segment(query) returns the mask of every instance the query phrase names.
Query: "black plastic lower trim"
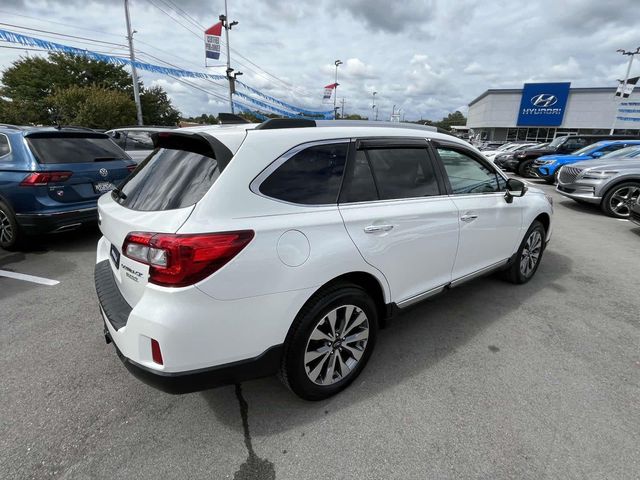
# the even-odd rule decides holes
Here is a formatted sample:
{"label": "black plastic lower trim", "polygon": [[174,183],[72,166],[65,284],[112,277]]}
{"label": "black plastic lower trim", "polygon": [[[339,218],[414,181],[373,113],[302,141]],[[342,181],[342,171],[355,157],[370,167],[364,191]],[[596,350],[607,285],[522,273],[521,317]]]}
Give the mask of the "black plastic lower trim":
{"label": "black plastic lower trim", "polygon": [[131,374],[146,384],[170,394],[185,394],[237,383],[248,380],[275,375],[280,368],[283,351],[283,344],[277,345],[270,348],[257,357],[208,368],[176,373],[172,372],[163,372],[150,369],[129,359],[122,354],[115,343],[113,342],[119,357]]}
{"label": "black plastic lower trim", "polygon": [[16,214],[16,220],[21,229],[26,233],[32,235],[42,234],[76,228],[82,225],[97,222],[98,218],[97,211],[97,206],[89,208],[71,211],[37,214],[24,214],[20,213]]}
{"label": "black plastic lower trim", "polygon": [[101,308],[108,320],[116,331],[125,326],[132,309],[120,292],[116,283],[111,267],[109,258],[96,264],[94,274],[95,287]]}

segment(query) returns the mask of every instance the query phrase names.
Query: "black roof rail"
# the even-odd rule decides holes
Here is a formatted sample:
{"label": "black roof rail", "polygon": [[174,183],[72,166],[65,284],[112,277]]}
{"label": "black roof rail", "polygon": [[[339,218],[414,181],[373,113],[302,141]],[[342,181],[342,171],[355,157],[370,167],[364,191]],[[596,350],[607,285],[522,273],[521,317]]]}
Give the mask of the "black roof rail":
{"label": "black roof rail", "polygon": [[173,125],[126,125],[124,126],[120,126],[109,129],[107,130],[115,130],[129,128],[142,128],[140,129],[149,128],[155,128],[176,129],[180,127]]}
{"label": "black roof rail", "polygon": [[316,121],[308,119],[288,118],[278,118],[274,119],[269,119],[263,122],[255,128],[255,130],[270,129],[299,128],[316,127],[317,125]]}

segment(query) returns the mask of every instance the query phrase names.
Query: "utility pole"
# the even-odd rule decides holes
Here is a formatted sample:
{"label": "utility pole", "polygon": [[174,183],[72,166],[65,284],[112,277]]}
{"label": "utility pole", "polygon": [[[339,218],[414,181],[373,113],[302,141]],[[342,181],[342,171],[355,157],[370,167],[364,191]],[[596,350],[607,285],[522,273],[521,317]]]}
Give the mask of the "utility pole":
{"label": "utility pole", "polygon": [[340,60],[335,60],[334,65],[335,63],[335,77],[334,98],[334,112],[337,112],[336,108],[337,108],[336,104],[337,98],[338,76],[338,66],[344,63]]}
{"label": "utility pole", "polygon": [[346,101],[344,97],[341,101],[341,118],[345,119],[344,118],[344,106]]}
{"label": "utility pole", "polygon": [[610,135],[614,134],[615,127],[617,118],[618,108],[623,98],[624,92],[625,92],[631,68],[635,55],[640,54],[640,47],[637,47],[635,51],[627,51],[623,49],[618,49],[617,52],[625,55],[629,56],[629,60],[620,97],[620,98],[616,103],[616,109],[614,113],[614,117],[612,126],[610,131]]}
{"label": "utility pole", "polygon": [[141,105],[137,73],[135,65],[135,56],[133,42],[133,34],[136,33],[134,29],[132,33],[128,4],[128,0],[124,0],[127,34],[130,55],[132,76],[134,96],[134,101],[136,105],[137,119],[138,125],[143,125],[142,109]]}
{"label": "utility pole", "polygon": [[225,11],[224,15],[220,15],[219,19],[222,23],[225,29],[225,33],[227,57],[227,65],[226,74],[229,84],[229,102],[232,115],[234,113],[233,94],[235,91],[235,81],[237,76],[242,75],[242,72],[238,72],[232,75],[234,70],[231,66],[230,57],[230,44],[229,33],[233,26],[238,25],[237,20],[229,23],[228,18],[227,0],[225,0]]}
{"label": "utility pole", "polygon": [[[372,95],[373,99],[372,108],[372,115],[375,111],[376,106],[375,103],[375,95],[378,93],[375,91],[373,91]],[[376,116],[376,121],[377,119],[377,114]]]}

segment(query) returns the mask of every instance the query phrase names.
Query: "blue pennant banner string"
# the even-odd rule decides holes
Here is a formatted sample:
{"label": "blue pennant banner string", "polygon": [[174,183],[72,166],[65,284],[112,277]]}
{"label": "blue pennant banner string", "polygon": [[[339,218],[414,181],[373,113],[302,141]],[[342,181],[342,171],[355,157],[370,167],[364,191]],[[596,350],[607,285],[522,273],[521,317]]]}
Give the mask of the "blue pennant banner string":
{"label": "blue pennant banner string", "polygon": [[281,106],[299,113],[303,115],[312,116],[326,116],[334,114],[333,110],[321,111],[316,111],[308,110],[298,107],[292,105],[277,99],[273,97],[263,93],[256,89],[238,80],[235,82],[252,93],[270,101]]}
{"label": "blue pennant banner string", "polygon": [[290,118],[298,118],[333,119],[333,112],[328,112],[320,117],[317,115],[313,117],[306,115],[297,114],[280,108],[268,103],[254,98],[244,94],[236,91],[235,95],[241,98],[246,101],[251,103],[259,107],[263,110],[265,110]]}
{"label": "blue pennant banner string", "polygon": [[619,111],[617,112],[624,113],[640,113],[640,109],[621,108],[617,110]]}
{"label": "blue pennant banner string", "polygon": [[[123,66],[129,66],[134,65],[138,69],[155,73],[178,77],[199,78],[221,81],[227,81],[227,76],[190,71],[176,68],[166,67],[138,61],[133,62],[129,59],[110,55],[100,54],[95,52],[37,38],[6,30],[0,29],[0,41],[4,41],[56,52],[67,53],[86,57],[96,60]],[[298,117],[302,115],[318,118],[333,118],[333,111],[311,111],[292,105],[268,95],[240,81],[235,82],[241,86],[256,95],[288,110],[286,111],[237,92],[236,94],[254,103],[287,117]]]}
{"label": "blue pennant banner string", "polygon": [[619,106],[640,106],[640,102],[623,102],[619,104],[621,105]]}

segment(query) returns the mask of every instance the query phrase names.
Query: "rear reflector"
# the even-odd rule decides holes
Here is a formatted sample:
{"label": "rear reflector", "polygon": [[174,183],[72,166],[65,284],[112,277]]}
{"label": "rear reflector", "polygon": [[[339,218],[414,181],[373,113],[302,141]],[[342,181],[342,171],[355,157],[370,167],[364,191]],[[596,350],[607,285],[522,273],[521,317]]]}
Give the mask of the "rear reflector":
{"label": "rear reflector", "polygon": [[163,365],[163,360],[162,355],[158,341],[154,339],[151,339],[151,344],[152,358],[153,362],[154,362],[158,364]]}
{"label": "rear reflector", "polygon": [[20,184],[22,186],[41,186],[46,185],[50,183],[56,183],[63,182],[67,180],[72,176],[72,172],[64,171],[59,171],[55,172],[34,172],[29,174]]}
{"label": "rear reflector", "polygon": [[139,232],[133,232],[127,235],[123,244],[122,251],[125,256],[144,264],[149,265],[149,282],[166,287],[181,287],[197,283],[215,272],[225,265],[247,246],[254,236],[254,232],[250,230],[229,232],[201,234],[170,234]]}
{"label": "rear reflector", "polygon": [[137,167],[137,165],[128,165],[127,168],[129,172],[133,172]]}

